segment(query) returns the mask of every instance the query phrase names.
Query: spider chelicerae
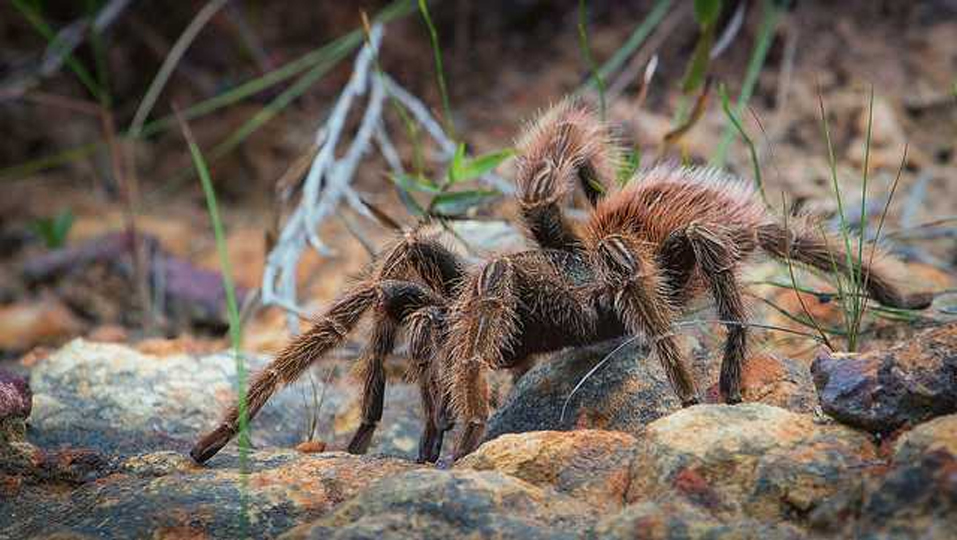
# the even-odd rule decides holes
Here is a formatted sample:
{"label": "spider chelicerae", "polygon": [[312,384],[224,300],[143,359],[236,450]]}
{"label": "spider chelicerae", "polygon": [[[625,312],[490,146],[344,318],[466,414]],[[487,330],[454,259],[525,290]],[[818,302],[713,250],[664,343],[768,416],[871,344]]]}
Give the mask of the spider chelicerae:
{"label": "spider chelicerae", "polygon": [[[247,395],[248,416],[251,420],[275,391],[297,379],[310,366],[345,340],[365,314],[372,320],[371,333],[356,367],[362,384],[361,424],[347,448],[352,453],[365,453],[382,414],[386,380],[384,364],[403,328],[408,334],[409,376],[419,386],[425,422],[418,451],[419,462],[436,462],[441,452],[444,434],[457,422],[464,426],[453,453],[456,459],[470,453],[481,443],[490,409],[488,371],[506,367],[524,373],[535,355],[637,333],[645,336],[684,407],[700,399],[673,330],[675,318],[695,299],[708,292],[727,331],[718,387],[724,403],[741,402],[741,371],[747,343],[746,314],[736,270],[756,250],[826,272],[861,272],[868,295],[883,305],[904,308],[925,308],[933,298],[927,294],[902,294],[875,260],[860,261],[807,222],[786,226],[769,214],[748,183],[711,169],[659,166],[639,172],[624,188],[616,188],[617,152],[610,129],[581,104],[564,101],[539,117],[519,140],[516,170],[517,197],[522,221],[537,249],[502,255],[474,267],[443,242],[439,228],[424,226],[405,232],[376,258],[366,276],[336,299],[307,331],[292,340],[267,367],[252,378]],[[239,410],[233,405],[218,428],[201,438],[190,453],[196,462],[206,462],[237,434]],[[563,213],[563,202],[578,185],[592,206],[585,223],[576,223]]]}

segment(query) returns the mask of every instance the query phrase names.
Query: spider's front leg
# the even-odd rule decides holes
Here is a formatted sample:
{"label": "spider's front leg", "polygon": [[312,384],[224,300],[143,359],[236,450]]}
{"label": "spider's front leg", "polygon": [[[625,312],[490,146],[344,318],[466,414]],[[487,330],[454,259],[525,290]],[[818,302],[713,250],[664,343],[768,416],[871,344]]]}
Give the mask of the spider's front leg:
{"label": "spider's front leg", "polygon": [[[695,222],[671,234],[663,247],[671,249],[673,253],[683,253],[689,256],[680,261],[674,260],[675,266],[667,269],[669,276],[678,276],[697,267],[701,269],[716,305],[719,318],[724,322],[727,330],[719,383],[719,389],[723,402],[732,403],[741,403],[741,371],[746,352],[747,337],[746,314],[739,284],[735,275],[735,269],[740,259],[739,250],[731,234],[722,227]],[[683,283],[673,283],[671,289],[679,289]]]}
{"label": "spider's front leg", "polygon": [[444,342],[447,321],[446,310],[437,306],[431,306],[420,309],[411,315],[408,322],[410,355],[413,362],[409,378],[417,382],[420,390],[425,426],[421,434],[417,462],[422,463],[432,463],[437,461],[441,452],[444,436],[453,426],[453,422],[449,415],[449,396],[442,390],[439,358]]}
{"label": "spider's front leg", "polygon": [[601,288],[613,295],[613,306],[629,331],[635,334],[641,333],[647,337],[671,384],[684,407],[699,403],[698,394],[691,376],[683,360],[673,327],[674,308],[669,299],[668,289],[652,254],[645,252],[638,243],[619,235],[613,234],[601,238],[593,247],[593,256]]}
{"label": "spider's front leg", "polygon": [[512,263],[505,258],[492,261],[468,284],[455,308],[449,331],[447,353],[443,377],[456,416],[465,426],[454,452],[454,460],[466,455],[478,447],[484,435],[486,422],[489,415],[489,388],[487,380],[488,369],[502,365],[503,354],[516,340],[518,323],[516,317],[517,300]]}

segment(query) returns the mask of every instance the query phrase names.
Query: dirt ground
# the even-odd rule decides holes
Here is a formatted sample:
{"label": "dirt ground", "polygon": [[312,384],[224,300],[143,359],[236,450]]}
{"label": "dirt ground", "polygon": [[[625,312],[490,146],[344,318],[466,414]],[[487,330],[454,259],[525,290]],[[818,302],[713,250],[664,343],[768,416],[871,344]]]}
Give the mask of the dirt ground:
{"label": "dirt ground", "polygon": [[[859,213],[870,93],[874,95],[867,198],[871,234],[900,168],[900,176],[882,232],[908,289],[954,290],[957,238],[957,2],[938,0],[921,2],[799,2],[781,18],[743,124],[755,142],[770,204],[834,220],[837,211],[821,117],[824,105],[845,206]],[[90,96],[66,69],[21,96],[0,101],[0,163],[4,197],[0,198],[0,356],[12,361],[38,345],[56,346],[80,334],[102,340],[141,342],[142,347],[220,348],[224,325],[153,321],[145,326],[133,284],[96,265],[63,279],[32,281],[24,277],[24,267],[49,251],[35,231],[36,221],[69,211],[75,218],[64,245],[73,247],[128,227],[128,207],[106,151],[26,174],[14,167],[104,137],[101,117],[65,105],[57,97],[88,101]],[[589,75],[579,47],[576,2],[440,2],[432,7],[441,40],[456,130],[475,155],[505,147],[532,115],[574,91]],[[238,15],[217,15],[190,48],[157,104],[156,117],[212,96],[360,26],[359,5],[289,1],[239,3]],[[351,71],[352,55],[233,151],[213,163],[212,174],[220,198],[236,284],[252,290],[261,284],[268,234],[274,231],[275,184],[310,144]],[[636,56],[640,68],[655,53],[659,64],[643,102],[634,80],[608,104],[608,115],[625,145],[640,147],[643,160],[680,159],[706,164],[728,124],[717,95],[711,95],[703,115],[677,145],[662,145],[681,101],[680,82],[698,37],[690,8],[674,7]],[[175,129],[126,145],[135,159],[136,192],[132,203],[137,231],[156,237],[163,250],[202,269],[218,270],[218,256],[199,181],[190,171],[190,158],[182,136]],[[157,5],[136,5],[105,37],[115,125],[125,128],[166,52],[202,3],[189,2],[165,15]],[[380,65],[440,115],[442,108],[426,29],[416,12],[387,26]],[[312,311],[329,301],[370,256],[342,218],[326,221],[318,232],[336,251],[332,258],[310,252],[301,265],[301,292]],[[611,56],[652,8],[652,1],[591,1],[590,44],[599,63]],[[0,8],[0,81],[20,72],[45,44],[10,4]],[[737,97],[761,23],[760,2],[748,2],[743,28],[712,65],[711,74]],[[281,91],[270,88],[246,101],[192,122],[201,147],[210,150]],[[404,222],[413,223],[386,176],[384,159],[372,152],[359,168],[355,183],[361,195]],[[289,336],[282,311],[271,308],[257,311],[246,324],[244,348],[274,353]],[[750,305],[754,319],[791,328],[794,324],[756,298],[769,298],[794,314],[802,310],[793,292],[755,284]],[[806,358],[818,345],[812,340],[762,332],[762,349]],[[369,244],[382,245],[390,232],[347,209],[341,211]],[[754,175],[747,145],[734,141],[726,168],[749,179]],[[515,206],[507,198],[474,211],[474,219],[514,219]],[[901,324],[878,318],[868,322],[876,337],[907,335]],[[807,294],[811,310],[825,321],[840,322],[836,307]],[[787,276],[778,265],[757,264],[747,277],[754,282]],[[414,151],[393,114],[388,125],[407,164]],[[58,28],[79,15],[66,6],[51,6],[50,21]],[[77,57],[93,66],[91,48],[82,46]],[[508,179],[512,165],[506,162],[498,171]],[[359,2],[372,13],[381,5]],[[726,19],[737,4],[726,1]]]}

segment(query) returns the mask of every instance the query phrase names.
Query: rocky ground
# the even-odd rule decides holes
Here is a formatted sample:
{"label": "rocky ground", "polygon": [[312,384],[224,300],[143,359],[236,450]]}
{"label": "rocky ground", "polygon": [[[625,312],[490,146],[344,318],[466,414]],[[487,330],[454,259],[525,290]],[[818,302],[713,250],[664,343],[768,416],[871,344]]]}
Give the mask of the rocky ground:
{"label": "rocky ground", "polygon": [[[819,355],[811,366],[766,354],[750,357],[745,370],[746,403],[736,406],[708,403],[680,410],[657,363],[647,361],[643,344],[625,346],[563,406],[571,388],[588,369],[620,345],[613,343],[558,354],[534,368],[513,387],[491,420],[488,439],[476,452],[446,468],[413,463],[420,414],[414,390],[397,378],[389,384],[385,417],[369,456],[354,456],[339,451],[358,422],[357,392],[344,377],[316,383],[300,382],[277,395],[254,423],[246,476],[240,476],[240,458],[233,444],[204,467],[192,463],[184,452],[200,431],[214,425],[222,405],[231,398],[236,369],[229,355],[162,351],[157,356],[124,346],[78,339],[51,354],[32,357],[29,381],[7,372],[0,377],[0,538],[62,537],[234,538],[244,533],[254,537],[317,538],[869,538],[950,538],[957,527],[957,322],[919,332],[908,343],[856,356]],[[333,429],[329,436],[306,445],[312,420]],[[694,367],[699,380],[715,381],[715,366],[697,359]],[[322,393],[321,411],[317,414],[312,392]]]}

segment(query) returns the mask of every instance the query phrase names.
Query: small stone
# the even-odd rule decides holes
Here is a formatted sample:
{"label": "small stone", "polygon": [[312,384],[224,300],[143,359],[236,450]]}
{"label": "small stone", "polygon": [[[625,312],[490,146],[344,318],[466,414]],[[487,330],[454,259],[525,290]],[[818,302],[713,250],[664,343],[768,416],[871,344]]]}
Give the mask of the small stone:
{"label": "small stone", "polygon": [[324,452],[326,448],[326,444],[324,441],[314,440],[310,440],[301,443],[294,448],[301,453],[319,453]]}
{"label": "small stone", "polygon": [[894,448],[894,462],[899,463],[914,462],[924,455],[943,450],[957,457],[957,413],[936,418],[930,421],[921,424],[903,434],[896,442]]}
{"label": "small stone", "polygon": [[635,440],[632,436],[618,432],[591,430],[580,430],[569,432],[546,431],[504,435],[484,444],[474,452],[456,463],[456,469],[495,470],[540,486],[549,486],[604,511],[621,508],[628,484],[629,472]]}
{"label": "small stone", "polygon": [[0,350],[13,351],[26,351],[38,345],[57,345],[64,342],[81,330],[83,324],[62,302],[52,299],[31,300],[0,307],[0,342]]}
{"label": "small stone", "polygon": [[822,353],[814,360],[811,369],[823,411],[843,423],[875,433],[889,433],[907,424],[914,425],[937,416],[957,412],[957,323],[952,323],[919,333],[909,340],[893,347],[861,354]]}

